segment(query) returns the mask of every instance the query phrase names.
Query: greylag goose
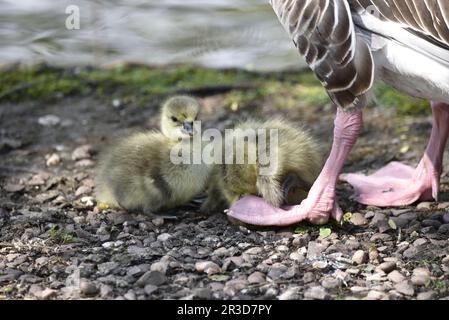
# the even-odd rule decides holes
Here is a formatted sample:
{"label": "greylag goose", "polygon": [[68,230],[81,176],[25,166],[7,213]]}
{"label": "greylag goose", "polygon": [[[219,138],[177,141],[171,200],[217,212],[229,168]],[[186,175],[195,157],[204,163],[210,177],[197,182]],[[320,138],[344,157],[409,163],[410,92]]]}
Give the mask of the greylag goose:
{"label": "greylag goose", "polygon": [[[342,211],[337,203],[335,191],[338,178],[353,185],[360,203],[379,206],[397,206],[408,205],[418,200],[438,198],[444,148],[449,134],[449,0],[270,0],[272,7],[297,48],[326,90],[337,108],[332,149],[327,161],[305,200],[299,205],[286,208],[274,208],[257,197],[252,196],[240,199],[229,211],[230,216],[247,223],[258,225],[289,225],[306,219],[317,224],[326,223],[331,216],[338,220],[342,219]],[[424,155],[416,168],[394,162],[370,176],[355,174],[340,175],[344,162],[355,143],[363,126],[362,109],[367,103],[373,83],[377,78],[412,96],[432,100],[433,124],[430,140]]]}

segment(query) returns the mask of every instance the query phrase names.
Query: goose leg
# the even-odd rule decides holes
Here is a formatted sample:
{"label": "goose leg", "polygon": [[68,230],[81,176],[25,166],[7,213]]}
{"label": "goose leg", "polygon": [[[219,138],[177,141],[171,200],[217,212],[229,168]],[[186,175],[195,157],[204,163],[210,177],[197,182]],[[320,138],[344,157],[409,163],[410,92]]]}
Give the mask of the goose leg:
{"label": "goose leg", "polygon": [[326,223],[331,215],[339,221],[342,217],[342,212],[337,203],[335,191],[338,177],[343,167],[344,162],[355,143],[357,139],[363,123],[361,110],[345,111],[339,108],[335,119],[334,138],[333,145],[329,156],[319,176],[310,190],[307,198],[299,205],[280,208],[276,208],[271,206],[261,198],[253,196],[248,196],[240,200],[233,205],[228,212],[228,215],[233,218],[249,224],[264,226],[284,226],[293,224],[307,219],[313,223],[320,224]]}
{"label": "goose leg", "polygon": [[349,183],[353,186],[357,195],[357,201],[363,204],[379,206],[400,206],[412,204],[418,200],[428,200],[433,199],[438,200],[439,187],[443,164],[443,158],[444,150],[449,134],[449,104],[432,102],[433,122],[432,133],[427,148],[423,157],[416,168],[416,169],[397,162],[393,162],[371,175],[367,176],[360,174],[345,174],[340,176],[340,179]]}

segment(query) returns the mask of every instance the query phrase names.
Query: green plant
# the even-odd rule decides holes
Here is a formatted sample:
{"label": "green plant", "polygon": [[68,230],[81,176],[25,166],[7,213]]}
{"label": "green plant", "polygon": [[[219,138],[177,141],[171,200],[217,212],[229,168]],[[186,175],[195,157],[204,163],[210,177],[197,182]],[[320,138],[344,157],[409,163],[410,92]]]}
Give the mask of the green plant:
{"label": "green plant", "polygon": [[64,232],[56,226],[53,226],[48,232],[50,239],[51,239],[55,242],[61,244],[68,244],[73,242],[74,240],[74,236]]}

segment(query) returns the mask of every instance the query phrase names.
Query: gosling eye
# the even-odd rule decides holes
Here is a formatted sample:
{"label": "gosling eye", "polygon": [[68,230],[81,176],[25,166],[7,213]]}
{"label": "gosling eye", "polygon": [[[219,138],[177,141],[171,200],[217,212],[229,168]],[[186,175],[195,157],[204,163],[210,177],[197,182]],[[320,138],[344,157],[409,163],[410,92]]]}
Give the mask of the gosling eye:
{"label": "gosling eye", "polygon": [[173,122],[179,122],[179,121],[176,117],[172,116],[171,119]]}

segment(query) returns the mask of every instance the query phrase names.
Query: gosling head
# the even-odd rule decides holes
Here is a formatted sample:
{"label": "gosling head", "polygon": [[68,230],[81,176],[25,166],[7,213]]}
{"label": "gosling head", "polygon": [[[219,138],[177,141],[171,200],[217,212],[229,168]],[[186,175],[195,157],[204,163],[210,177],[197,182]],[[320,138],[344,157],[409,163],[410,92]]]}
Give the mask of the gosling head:
{"label": "gosling head", "polygon": [[195,134],[194,129],[193,122],[197,120],[200,107],[198,102],[194,98],[187,96],[176,96],[168,99],[162,106],[161,125],[162,133],[173,140],[177,140],[180,138],[191,138]]}

